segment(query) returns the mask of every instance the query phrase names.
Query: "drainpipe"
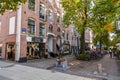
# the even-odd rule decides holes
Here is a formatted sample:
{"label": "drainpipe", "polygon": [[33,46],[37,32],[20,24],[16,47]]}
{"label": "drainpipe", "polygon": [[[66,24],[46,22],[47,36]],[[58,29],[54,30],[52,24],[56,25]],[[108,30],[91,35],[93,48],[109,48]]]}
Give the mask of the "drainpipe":
{"label": "drainpipe", "polygon": [[16,33],[16,47],[15,60],[16,61],[18,62],[20,58],[20,42],[21,28],[21,24],[22,10],[22,5],[18,5],[17,16],[17,20]]}

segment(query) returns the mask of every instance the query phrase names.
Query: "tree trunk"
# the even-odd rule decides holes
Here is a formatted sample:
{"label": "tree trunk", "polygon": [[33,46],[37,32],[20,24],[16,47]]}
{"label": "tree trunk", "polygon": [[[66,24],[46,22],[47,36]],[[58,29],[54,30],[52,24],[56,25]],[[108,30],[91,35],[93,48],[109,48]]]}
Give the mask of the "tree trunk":
{"label": "tree trunk", "polygon": [[85,53],[85,29],[87,26],[87,0],[85,0],[84,3],[84,16],[85,14],[84,19],[83,28],[81,38],[81,53]]}
{"label": "tree trunk", "polygon": [[85,53],[85,29],[83,27],[83,31],[81,37],[81,53]]}

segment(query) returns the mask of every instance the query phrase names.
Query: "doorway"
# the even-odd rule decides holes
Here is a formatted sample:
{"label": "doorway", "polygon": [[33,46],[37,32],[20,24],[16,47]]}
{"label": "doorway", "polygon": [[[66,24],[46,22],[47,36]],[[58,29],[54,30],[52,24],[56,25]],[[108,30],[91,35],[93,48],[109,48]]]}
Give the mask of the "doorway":
{"label": "doorway", "polygon": [[15,43],[7,43],[7,59],[10,60],[15,60]]}

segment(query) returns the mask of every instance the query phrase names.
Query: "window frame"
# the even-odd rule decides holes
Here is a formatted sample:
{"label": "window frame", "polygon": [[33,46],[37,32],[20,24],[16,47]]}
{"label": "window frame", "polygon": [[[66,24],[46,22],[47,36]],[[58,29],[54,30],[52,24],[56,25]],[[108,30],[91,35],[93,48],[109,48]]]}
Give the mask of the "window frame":
{"label": "window frame", "polygon": [[[35,11],[36,9],[36,0],[32,0],[28,0],[28,9],[32,11]],[[34,8],[32,10],[30,2],[31,1],[31,3],[35,4],[33,6]]]}
{"label": "window frame", "polygon": [[[40,2],[39,9],[39,18],[43,20],[46,20],[46,8],[45,4],[44,4]],[[43,11],[44,11],[44,12],[43,13]],[[41,16],[42,16],[42,17],[41,18]],[[45,18],[42,18],[43,17]]]}
{"label": "window frame", "polygon": [[60,23],[60,13],[57,13],[57,23]]}
{"label": "window frame", "polygon": [[[46,27],[45,29],[46,25],[43,23],[39,23],[39,36],[45,37],[46,29],[45,31]],[[41,27],[41,25],[42,25],[42,26]],[[44,26],[44,27],[43,28],[43,26]],[[42,33],[42,34],[41,35],[41,33]]]}
{"label": "window frame", "polygon": [[[36,21],[32,19],[28,19],[28,33],[30,35],[35,35],[36,22]],[[29,21],[33,21],[33,23],[29,22]],[[31,29],[31,27],[32,27],[32,28]],[[32,29],[34,30],[31,30]]]}
{"label": "window frame", "polygon": [[54,11],[50,8],[49,7],[49,11],[48,15],[49,13],[49,18],[50,20],[54,20]]}

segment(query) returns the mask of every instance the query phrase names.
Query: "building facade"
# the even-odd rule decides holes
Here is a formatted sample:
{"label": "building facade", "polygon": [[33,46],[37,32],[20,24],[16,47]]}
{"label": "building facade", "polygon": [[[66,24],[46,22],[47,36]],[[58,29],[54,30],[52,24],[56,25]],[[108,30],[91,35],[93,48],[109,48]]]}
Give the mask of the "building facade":
{"label": "building facade", "polygon": [[[25,61],[28,59],[30,59],[36,57],[40,57],[44,56],[49,53],[47,52],[52,52],[55,54],[57,54],[57,49],[56,44],[59,45],[62,43],[62,29],[63,31],[62,24],[62,9],[60,3],[59,5],[59,0],[29,0],[24,4],[22,4],[18,6],[18,10],[16,11],[8,11],[3,14],[5,15],[1,15],[0,18],[0,42],[1,54],[2,58],[10,60],[21,61]],[[36,54],[39,53],[41,54]]]}
{"label": "building facade", "polygon": [[90,28],[86,28],[85,33],[85,38],[86,48],[92,49],[94,47],[93,40],[94,35],[92,30]]}

